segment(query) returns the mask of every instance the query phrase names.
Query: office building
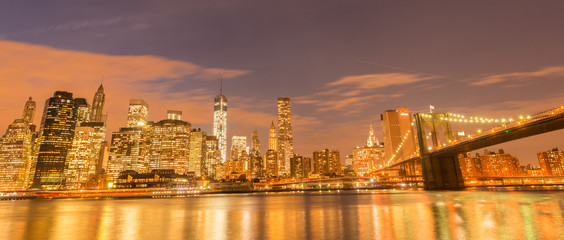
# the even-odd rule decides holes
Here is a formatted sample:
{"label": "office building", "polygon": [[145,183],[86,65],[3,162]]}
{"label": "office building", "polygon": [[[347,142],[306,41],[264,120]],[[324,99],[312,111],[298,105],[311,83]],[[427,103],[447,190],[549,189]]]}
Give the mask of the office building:
{"label": "office building", "polygon": [[290,98],[284,97],[279,97],[277,101],[278,119],[277,149],[276,149],[278,156],[278,174],[281,175],[289,174],[290,166],[291,163],[290,160],[294,153],[293,139],[291,121],[291,105]]}
{"label": "office building", "polygon": [[65,171],[67,154],[72,145],[76,125],[77,111],[74,99],[71,92],[57,91],[54,95],[46,101],[39,136],[39,148],[33,184],[32,188],[53,189],[60,189],[64,187],[65,183]]}
{"label": "office building", "polygon": [[214,98],[214,108],[213,131],[213,135],[217,137],[218,141],[218,148],[220,152],[221,161],[222,163],[228,160],[227,157],[227,100],[226,96],[222,92],[222,80],[221,78],[220,92],[221,93]]}
{"label": "office building", "polygon": [[543,175],[548,176],[564,176],[564,151],[559,151],[557,147],[553,149],[548,151],[542,152],[538,152],[537,155],[540,166],[542,170]]}
{"label": "office building", "polygon": [[129,104],[127,123],[127,127],[129,128],[138,127],[142,127],[146,125],[147,124],[148,114],[148,104],[142,99],[130,99]]}
{"label": "office building", "polygon": [[[384,143],[385,155],[388,160],[394,157],[394,160],[399,160],[412,157],[416,152],[416,147],[415,138],[412,129],[412,116],[407,107],[398,107],[397,110],[388,110],[381,114],[382,128]],[[403,141],[403,144],[401,150],[398,148]]]}

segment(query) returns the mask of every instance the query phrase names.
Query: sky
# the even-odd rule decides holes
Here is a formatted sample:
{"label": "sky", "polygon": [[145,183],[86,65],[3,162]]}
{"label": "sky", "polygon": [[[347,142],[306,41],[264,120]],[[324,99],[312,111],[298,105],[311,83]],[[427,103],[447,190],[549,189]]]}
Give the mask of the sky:
{"label": "sky", "polygon": [[[168,109],[183,111],[183,119],[211,134],[213,98],[219,91],[219,74],[223,72],[223,90],[228,99],[228,140],[235,134],[250,137],[253,130],[258,130],[264,152],[271,121],[276,121],[276,97],[291,97],[295,152],[310,157],[313,150],[326,148],[340,150],[343,159],[354,147],[365,143],[370,125],[374,126],[378,138],[382,141],[380,114],[386,110],[406,105],[412,113],[427,112],[431,104],[437,112],[452,112],[472,116],[499,118],[531,114],[564,105],[564,34],[562,30],[564,2],[560,1],[354,1],[261,1],[257,0],[197,1],[114,1],[83,2],[54,0],[50,1],[15,1],[0,8],[0,132],[21,115],[25,101],[30,95],[38,102],[35,123],[39,124],[45,100],[58,90],[68,91],[91,102],[94,94],[102,79],[106,94],[106,111],[108,115],[108,134],[126,125],[128,98],[142,98],[149,103],[149,120],[164,120]],[[564,146],[563,131],[558,131],[491,147],[500,148],[520,158],[521,162],[537,165],[536,152]]]}

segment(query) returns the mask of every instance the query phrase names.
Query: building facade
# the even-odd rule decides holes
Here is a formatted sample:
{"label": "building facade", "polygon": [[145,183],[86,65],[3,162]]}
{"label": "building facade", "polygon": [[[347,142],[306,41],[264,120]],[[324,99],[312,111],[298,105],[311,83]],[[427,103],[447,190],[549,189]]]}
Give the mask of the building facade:
{"label": "building facade", "polygon": [[548,176],[564,176],[564,151],[557,150],[558,148],[551,149],[553,150],[542,152],[538,152],[537,155],[540,166],[542,170],[543,175]]}
{"label": "building facade", "polygon": [[72,93],[61,91],[57,91],[54,95],[46,101],[39,136],[39,147],[35,173],[32,188],[38,188],[50,190],[60,189],[64,187],[65,183],[65,173],[67,153],[71,149],[75,131],[77,115],[77,108]]}
{"label": "building facade", "polygon": [[290,174],[290,167],[291,163],[290,159],[294,153],[293,139],[291,119],[291,105],[290,98],[284,97],[279,97],[277,101],[278,123],[277,145],[278,145],[276,150],[278,155],[278,174],[281,175]]}

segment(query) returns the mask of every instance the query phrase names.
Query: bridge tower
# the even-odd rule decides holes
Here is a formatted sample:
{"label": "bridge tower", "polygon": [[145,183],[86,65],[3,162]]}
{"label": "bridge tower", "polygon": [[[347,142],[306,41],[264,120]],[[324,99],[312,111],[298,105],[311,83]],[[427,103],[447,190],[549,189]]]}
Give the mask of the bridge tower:
{"label": "bridge tower", "polygon": [[[442,128],[443,138],[445,143],[455,141],[455,136],[449,121],[450,113],[415,113],[416,126],[416,130],[419,147],[421,163],[425,189],[430,190],[436,190],[451,189],[456,190],[465,188],[464,182],[459,164],[457,153],[439,155],[433,154],[432,149],[440,147],[443,143],[441,142],[440,133]],[[432,147],[428,146],[426,139],[430,135],[432,143]]]}

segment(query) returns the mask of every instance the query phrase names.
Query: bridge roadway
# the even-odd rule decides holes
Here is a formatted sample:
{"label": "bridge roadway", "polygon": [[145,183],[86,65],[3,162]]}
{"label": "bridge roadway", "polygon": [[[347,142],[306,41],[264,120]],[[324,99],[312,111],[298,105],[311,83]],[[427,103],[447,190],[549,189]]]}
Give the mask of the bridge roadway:
{"label": "bridge roadway", "polygon": [[[451,189],[461,189],[465,188],[460,169],[458,159],[459,154],[468,152],[495,145],[557,130],[564,129],[564,106],[534,115],[531,119],[522,119],[490,129],[481,134],[470,139],[440,148],[434,150],[430,152],[422,152],[419,157],[402,160],[386,166],[387,169],[395,167],[420,159],[422,165],[424,182],[425,188],[430,190]],[[425,145],[420,142],[420,149],[426,149]],[[418,138],[422,134],[418,129]]]}

